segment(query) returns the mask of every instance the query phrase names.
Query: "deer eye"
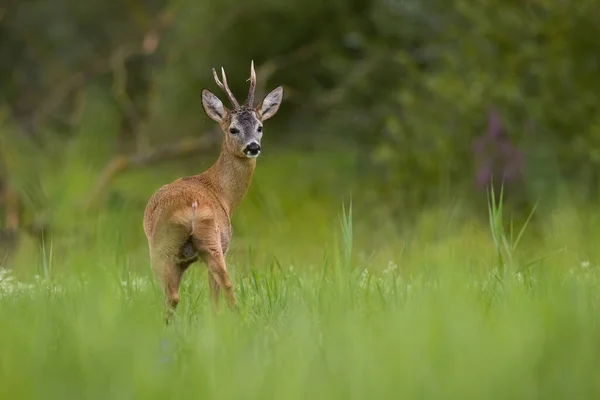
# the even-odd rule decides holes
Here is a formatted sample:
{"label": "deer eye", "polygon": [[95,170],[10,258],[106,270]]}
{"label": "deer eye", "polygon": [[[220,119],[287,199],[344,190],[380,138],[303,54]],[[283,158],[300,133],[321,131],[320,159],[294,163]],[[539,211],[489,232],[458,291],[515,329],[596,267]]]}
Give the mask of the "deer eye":
{"label": "deer eye", "polygon": [[235,128],[230,128],[230,130],[229,130],[232,135],[237,135],[239,133],[239,129]]}
{"label": "deer eye", "polygon": [[262,132],[263,128],[262,126],[258,126],[257,130],[258,132]]}

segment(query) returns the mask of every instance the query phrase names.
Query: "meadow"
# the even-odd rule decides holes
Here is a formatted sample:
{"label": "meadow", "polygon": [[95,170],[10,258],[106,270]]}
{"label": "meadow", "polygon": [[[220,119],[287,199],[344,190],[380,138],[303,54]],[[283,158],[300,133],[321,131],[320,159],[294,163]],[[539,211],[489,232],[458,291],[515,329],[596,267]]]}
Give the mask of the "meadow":
{"label": "meadow", "polygon": [[[216,399],[395,398],[435,399],[596,398],[600,393],[596,372],[600,364],[598,261],[600,232],[594,210],[572,205],[533,211],[532,218],[512,227],[501,203],[490,201],[488,219],[471,218],[460,206],[423,210],[408,230],[392,238],[359,222],[364,219],[349,200],[337,205],[337,211],[311,210],[313,221],[322,220],[322,225],[302,229],[302,209],[279,227],[262,213],[252,213],[262,184],[256,184],[237,221],[241,232],[227,261],[241,309],[236,316],[222,304],[219,312],[210,312],[205,267],[198,263],[185,274],[180,305],[172,326],[163,326],[161,297],[150,276],[143,240],[127,249],[127,235],[142,236],[133,228],[137,213],[95,215],[94,242],[81,245],[90,238],[46,245],[32,268],[4,269],[0,275],[0,398],[95,399],[212,398]],[[379,237],[377,251],[365,251],[372,236]],[[119,224],[131,225],[128,232],[109,229]],[[294,241],[290,237],[293,226],[299,227]],[[285,199],[283,194],[265,197]]]}
{"label": "meadow", "polygon": [[[369,399],[577,399],[600,398],[597,373],[600,369],[600,200],[600,90],[598,25],[600,0],[552,1],[345,0],[341,1],[260,0],[251,2],[196,0],[134,1],[106,0],[31,0],[0,3],[0,399]],[[266,126],[261,155],[250,189],[232,217],[233,237],[226,260],[240,309],[211,311],[205,266],[196,263],[185,275],[173,324],[164,326],[162,297],[152,278],[141,215],[154,190],[176,178],[201,172],[216,160],[221,131],[202,109],[202,88],[218,91],[210,69],[223,67],[237,99],[247,98],[251,62],[257,67],[256,101],[278,85],[285,86],[284,105]],[[502,177],[507,197],[486,193],[493,177]]]}

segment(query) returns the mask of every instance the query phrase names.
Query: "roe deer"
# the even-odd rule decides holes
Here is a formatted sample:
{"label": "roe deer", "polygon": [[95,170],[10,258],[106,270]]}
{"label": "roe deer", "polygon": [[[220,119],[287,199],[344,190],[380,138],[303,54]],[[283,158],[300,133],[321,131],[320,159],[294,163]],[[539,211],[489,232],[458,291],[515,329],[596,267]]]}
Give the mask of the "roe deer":
{"label": "roe deer", "polygon": [[240,105],[228,87],[225,71],[221,68],[222,82],[218,78],[216,71],[212,70],[216,83],[226,94],[233,107],[231,111],[208,89],[202,89],[202,105],[207,115],[219,124],[224,136],[220,155],[214,164],[202,174],[178,179],[161,187],[153,194],[145,208],[143,226],[148,242],[152,271],[163,291],[168,322],[179,301],[179,287],[184,272],[194,261],[201,260],[207,265],[211,300],[217,307],[221,288],[230,307],[236,308],[236,300],[226,267],[225,258],[232,235],[231,216],[248,189],[260,150],[263,131],[263,122],[276,114],[283,99],[283,87],[279,86],[272,90],[257,107],[253,107],[256,76],[252,61],[247,104]]}

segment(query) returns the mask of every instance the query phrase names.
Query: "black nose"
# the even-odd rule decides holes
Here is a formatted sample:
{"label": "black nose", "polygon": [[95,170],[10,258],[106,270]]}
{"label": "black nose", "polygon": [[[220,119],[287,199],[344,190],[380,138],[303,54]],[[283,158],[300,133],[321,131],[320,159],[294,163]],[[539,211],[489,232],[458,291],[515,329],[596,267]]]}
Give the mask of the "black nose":
{"label": "black nose", "polygon": [[249,144],[248,144],[244,150],[244,154],[249,155],[255,156],[258,155],[261,149],[260,145],[258,143],[254,142],[253,142]]}

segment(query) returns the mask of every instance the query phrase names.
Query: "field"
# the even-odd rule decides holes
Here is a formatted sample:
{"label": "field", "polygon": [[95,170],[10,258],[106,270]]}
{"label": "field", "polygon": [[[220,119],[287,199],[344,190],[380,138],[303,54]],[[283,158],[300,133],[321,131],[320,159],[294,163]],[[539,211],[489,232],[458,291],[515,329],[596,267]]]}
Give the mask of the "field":
{"label": "field", "polygon": [[[598,25],[600,0],[557,1],[371,0],[350,1],[262,0],[247,2],[203,0],[126,1],[116,0],[56,0],[8,1],[0,2],[0,400],[25,399],[311,399],[600,399],[600,90]],[[159,187],[180,177],[198,174],[212,166],[221,151],[237,153],[260,136],[261,153],[247,193],[232,216],[233,236],[225,259],[240,311],[211,308],[206,267],[197,262],[184,275],[177,312],[170,326],[164,324],[163,298],[152,277],[142,219],[149,198]],[[245,188],[248,169],[234,167],[213,181],[215,189]],[[236,107],[212,74],[222,68],[221,77],[243,107]],[[238,113],[251,103],[259,109],[260,125]],[[285,89],[281,109],[267,94],[280,85]],[[204,89],[212,91],[237,117],[231,118]]]}
{"label": "field", "polygon": [[327,229],[331,239],[321,246],[320,260],[306,256],[306,260],[282,261],[268,247],[257,249],[264,257],[253,257],[247,252],[233,252],[229,266],[241,309],[237,316],[222,306],[219,313],[210,312],[205,269],[199,264],[189,270],[184,279],[181,302],[173,325],[163,326],[160,296],[148,274],[143,244],[136,269],[115,242],[99,234],[93,250],[72,245],[70,262],[79,264],[87,258],[87,267],[60,274],[53,245],[46,246],[36,274],[4,270],[0,278],[0,398],[88,399],[231,398],[255,399],[278,398],[417,398],[421,399],[464,398],[594,398],[600,395],[600,384],[596,379],[600,358],[597,257],[598,228],[594,229],[596,218],[573,206],[535,212],[537,229],[523,223],[519,229],[507,227],[501,205],[491,204],[489,221],[444,224],[449,210],[423,212],[410,234],[397,239],[399,244],[373,257],[362,255],[354,220],[359,220],[348,201]]}

